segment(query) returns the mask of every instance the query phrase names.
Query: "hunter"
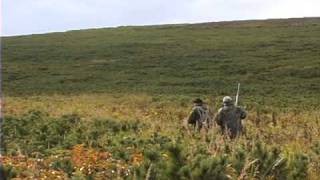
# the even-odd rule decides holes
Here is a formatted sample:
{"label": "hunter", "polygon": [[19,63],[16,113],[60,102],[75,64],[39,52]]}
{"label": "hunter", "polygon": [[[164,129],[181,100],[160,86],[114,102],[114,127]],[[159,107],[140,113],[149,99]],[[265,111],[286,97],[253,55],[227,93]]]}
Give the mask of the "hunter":
{"label": "hunter", "polygon": [[244,129],[243,130],[242,120],[245,119],[247,114],[244,109],[235,105],[231,97],[227,96],[226,95],[223,99],[223,107],[219,109],[218,113],[215,117],[215,121],[221,128],[223,134],[227,134],[231,139],[237,137],[243,133]]}
{"label": "hunter", "polygon": [[209,114],[209,110],[206,104],[199,98],[198,98],[193,101],[194,105],[190,114],[188,118],[187,119],[187,123],[192,125],[194,129],[199,130],[200,130],[203,128],[207,129],[210,128],[211,124],[211,119]]}

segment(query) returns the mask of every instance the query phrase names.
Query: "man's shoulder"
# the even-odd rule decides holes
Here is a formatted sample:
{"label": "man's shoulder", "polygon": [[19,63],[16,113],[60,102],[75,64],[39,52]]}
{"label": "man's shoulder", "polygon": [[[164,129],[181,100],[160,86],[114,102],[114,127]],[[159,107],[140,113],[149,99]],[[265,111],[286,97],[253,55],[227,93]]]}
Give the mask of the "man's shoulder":
{"label": "man's shoulder", "polygon": [[240,108],[239,110],[238,107],[234,106],[225,106],[221,108],[218,110],[218,113],[231,113],[240,112]]}
{"label": "man's shoulder", "polygon": [[218,109],[218,113],[220,113],[226,110],[222,107]]}
{"label": "man's shoulder", "polygon": [[237,112],[241,113],[245,113],[247,111],[243,110],[245,109],[239,106],[237,106],[236,109]]}
{"label": "man's shoulder", "polygon": [[195,106],[192,108],[192,112],[199,112],[197,111],[201,110],[203,109],[199,106]]}
{"label": "man's shoulder", "polygon": [[207,107],[205,106],[194,106],[193,109],[207,109]]}
{"label": "man's shoulder", "polygon": [[236,106],[234,107],[238,110],[244,111],[244,108],[240,106]]}

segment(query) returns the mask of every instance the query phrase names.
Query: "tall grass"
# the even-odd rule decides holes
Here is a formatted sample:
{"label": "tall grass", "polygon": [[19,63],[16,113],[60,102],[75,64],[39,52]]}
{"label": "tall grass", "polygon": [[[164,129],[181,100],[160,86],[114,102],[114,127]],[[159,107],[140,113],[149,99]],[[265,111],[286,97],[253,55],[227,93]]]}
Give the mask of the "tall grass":
{"label": "tall grass", "polygon": [[[46,162],[39,166],[46,171],[29,175],[35,177],[42,177],[52,171],[57,171],[57,176],[73,177],[110,178],[163,179],[207,179],[213,177],[224,179],[307,179],[316,179],[320,176],[317,171],[319,167],[319,111],[312,111],[280,110],[262,106],[258,108],[252,107],[246,120],[246,135],[234,141],[222,136],[216,126],[208,132],[195,132],[187,133],[182,124],[183,118],[188,115],[191,107],[182,100],[171,101],[145,95],[137,96],[115,97],[106,95],[84,96],[64,97],[58,96],[52,97],[8,98],[6,109],[7,114],[4,125],[5,141],[5,146],[7,161],[14,164],[13,174],[17,177],[22,177],[21,173],[30,169],[20,164],[22,160],[15,160],[14,157],[26,156],[30,163],[40,158]],[[31,106],[24,107],[25,102]],[[99,157],[103,158],[107,160],[99,160]]]}

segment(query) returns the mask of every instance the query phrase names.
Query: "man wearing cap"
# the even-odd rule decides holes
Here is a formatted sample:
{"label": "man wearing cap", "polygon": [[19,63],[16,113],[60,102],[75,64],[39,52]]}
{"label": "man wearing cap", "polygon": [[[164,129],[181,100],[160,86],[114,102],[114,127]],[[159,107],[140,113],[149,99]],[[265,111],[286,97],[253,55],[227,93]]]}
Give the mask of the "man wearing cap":
{"label": "man wearing cap", "polygon": [[209,128],[211,119],[210,121],[209,111],[207,107],[204,103],[200,98],[198,98],[193,101],[194,105],[190,114],[187,120],[188,124],[191,124],[194,128],[195,129],[199,130],[203,128]]}
{"label": "man wearing cap", "polygon": [[223,99],[223,107],[219,109],[219,110],[215,118],[215,122],[220,126],[223,133],[229,135],[230,138],[234,138],[242,134],[243,130],[242,119],[245,119],[247,114],[241,107],[235,106],[231,97],[227,96],[226,95]]}

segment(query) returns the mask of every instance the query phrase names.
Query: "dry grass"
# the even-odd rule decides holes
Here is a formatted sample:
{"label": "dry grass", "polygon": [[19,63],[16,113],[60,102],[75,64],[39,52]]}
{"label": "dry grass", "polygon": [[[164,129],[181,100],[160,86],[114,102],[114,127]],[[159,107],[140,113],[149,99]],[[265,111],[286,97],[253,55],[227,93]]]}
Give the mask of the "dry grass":
{"label": "dry grass", "polygon": [[[148,95],[129,95],[119,96],[107,94],[92,94],[88,95],[67,96],[59,95],[52,96],[10,97],[5,97],[4,110],[5,116],[21,116],[31,110],[37,110],[48,113],[51,117],[59,117],[66,114],[78,114],[82,119],[90,120],[100,118],[113,118],[121,120],[138,120],[148,125],[150,128],[145,130],[143,136],[149,136],[155,132],[160,132],[169,136],[175,136],[181,132],[182,128],[182,121],[188,114],[191,109],[191,105],[182,104],[178,101],[162,100],[156,99]],[[249,115],[245,122],[246,126],[247,135],[235,142],[228,142],[231,148],[236,148],[238,143],[247,144],[258,140],[270,145],[278,147],[285,153],[289,154],[297,152],[301,153],[312,154],[312,149],[316,143],[320,141],[320,111],[283,111],[276,109],[272,109],[269,107],[260,107],[258,111],[254,106],[253,108],[249,110]],[[309,170],[311,179],[317,179],[319,175],[317,171],[319,165],[314,159]],[[219,148],[214,146],[220,142],[227,143],[220,139],[214,139],[212,147],[208,146],[208,150],[214,154],[219,154]],[[215,128],[212,130],[215,135],[219,128]],[[197,144],[191,142],[196,139],[190,138],[190,144]],[[315,159],[320,159],[317,155]],[[250,161],[247,166],[250,167]]]}
{"label": "dry grass", "polygon": [[[66,114],[76,114],[85,119],[107,118],[110,117],[122,120],[139,120],[152,125],[152,127],[168,131],[171,129],[175,130],[181,123],[183,119],[187,116],[191,109],[191,105],[182,105],[178,101],[162,100],[155,100],[152,96],[146,95],[129,95],[119,96],[107,94],[93,94],[85,95],[67,96],[59,95],[49,96],[11,97],[5,97],[4,110],[4,114],[7,115],[21,116],[31,110],[36,110],[47,113],[51,116],[55,117],[59,117]],[[295,110],[283,112],[277,109],[270,109],[269,107],[259,108],[259,111],[253,107],[249,110],[249,115],[246,121],[248,134],[251,131],[258,132],[258,136],[270,136],[271,142],[282,144],[282,143],[301,144],[304,148],[307,141],[312,141],[320,138],[320,112],[316,110],[299,112]],[[217,110],[216,104],[208,104],[213,107]],[[299,142],[300,138],[303,142]]]}

